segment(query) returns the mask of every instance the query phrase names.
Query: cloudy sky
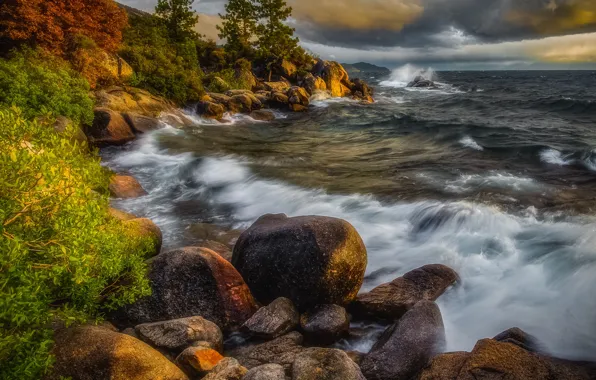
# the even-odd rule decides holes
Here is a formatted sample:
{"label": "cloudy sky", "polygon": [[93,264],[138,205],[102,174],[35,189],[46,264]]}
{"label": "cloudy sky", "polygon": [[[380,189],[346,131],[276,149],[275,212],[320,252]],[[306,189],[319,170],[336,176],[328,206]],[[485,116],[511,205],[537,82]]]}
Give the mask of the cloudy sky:
{"label": "cloudy sky", "polygon": [[[437,69],[596,69],[596,0],[287,0],[294,10],[291,22],[303,46],[324,58],[348,62],[365,61],[384,65],[391,68],[408,63],[431,66]],[[199,28],[204,34],[216,38],[215,26],[219,20],[216,14],[223,13],[226,0],[195,0],[195,8],[201,15]],[[145,10],[152,10],[157,0],[120,0],[125,4]]]}

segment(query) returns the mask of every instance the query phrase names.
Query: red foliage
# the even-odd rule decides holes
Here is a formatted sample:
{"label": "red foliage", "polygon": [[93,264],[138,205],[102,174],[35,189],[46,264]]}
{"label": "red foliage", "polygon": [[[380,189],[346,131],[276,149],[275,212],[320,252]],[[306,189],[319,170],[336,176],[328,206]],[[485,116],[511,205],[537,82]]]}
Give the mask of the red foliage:
{"label": "red foliage", "polygon": [[122,30],[127,24],[127,16],[125,11],[117,6],[113,0],[3,0],[0,9],[0,37],[19,43],[31,43],[59,55],[65,55],[69,45],[75,36],[84,35],[94,40],[99,47],[109,52],[116,51],[122,39]]}

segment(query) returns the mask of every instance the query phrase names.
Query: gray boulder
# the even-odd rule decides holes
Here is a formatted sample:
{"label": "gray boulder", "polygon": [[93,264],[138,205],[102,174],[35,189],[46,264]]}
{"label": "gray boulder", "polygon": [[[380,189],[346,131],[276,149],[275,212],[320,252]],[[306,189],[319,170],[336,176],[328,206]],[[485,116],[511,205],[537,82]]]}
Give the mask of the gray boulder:
{"label": "gray boulder", "polygon": [[358,380],[366,380],[358,366],[348,356],[345,352],[337,349],[309,348],[301,352],[296,358],[292,367],[292,380],[321,380],[325,379]]}
{"label": "gray boulder", "polygon": [[286,380],[285,371],[284,367],[280,365],[276,364],[266,364],[250,369],[244,377],[243,380]]}
{"label": "gray boulder", "polygon": [[299,323],[299,314],[293,304],[289,299],[281,297],[275,300],[270,304],[261,308],[248,320],[244,324],[242,328],[254,336],[265,339],[273,339],[285,334],[295,329]]}
{"label": "gray boulder", "polygon": [[220,329],[216,324],[205,319],[199,316],[184,318],[168,321],[142,324],[135,327],[135,332],[139,338],[155,347],[171,350],[181,350],[191,345],[195,342],[203,341],[208,343],[215,349],[221,352],[223,348],[223,335]]}
{"label": "gray boulder", "polygon": [[349,315],[343,307],[336,305],[320,305],[303,314],[300,318],[300,324],[307,340],[325,345],[331,344],[337,341],[344,335],[348,333],[350,321]]}
{"label": "gray boulder", "polygon": [[268,342],[249,346],[244,346],[230,352],[230,356],[237,358],[242,365],[249,369],[260,366],[264,364],[278,364],[284,367],[286,373],[290,373],[291,366],[297,356],[304,348],[302,347],[303,339],[302,335],[297,332],[292,332]]}

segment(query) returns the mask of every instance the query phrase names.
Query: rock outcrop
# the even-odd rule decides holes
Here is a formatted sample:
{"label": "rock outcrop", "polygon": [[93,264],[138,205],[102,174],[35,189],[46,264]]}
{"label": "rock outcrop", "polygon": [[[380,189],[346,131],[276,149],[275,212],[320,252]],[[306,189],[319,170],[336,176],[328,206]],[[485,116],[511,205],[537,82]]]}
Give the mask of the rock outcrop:
{"label": "rock outcrop", "polygon": [[215,323],[224,330],[238,327],[254,314],[257,308],[256,304],[248,288],[239,274],[232,265],[215,252],[205,248],[188,247],[163,253],[150,260],[150,270],[148,275],[152,291],[151,295],[123,308],[114,314],[113,320],[125,325],[154,322],[195,316],[199,315]]}
{"label": "rock outcrop", "polygon": [[295,329],[299,323],[299,315],[291,300],[284,298],[278,298],[268,305],[259,309],[254,315],[243,324],[242,328],[254,336],[265,339],[273,339],[285,334]]}
{"label": "rock outcrop", "polygon": [[302,312],[321,304],[332,304],[345,305],[355,298],[362,284],[367,261],[366,249],[357,231],[346,221],[334,218],[315,216],[288,218],[285,214],[263,216],[241,235],[234,248],[232,263],[240,273],[257,299],[263,303],[268,303],[280,297],[289,298]]}

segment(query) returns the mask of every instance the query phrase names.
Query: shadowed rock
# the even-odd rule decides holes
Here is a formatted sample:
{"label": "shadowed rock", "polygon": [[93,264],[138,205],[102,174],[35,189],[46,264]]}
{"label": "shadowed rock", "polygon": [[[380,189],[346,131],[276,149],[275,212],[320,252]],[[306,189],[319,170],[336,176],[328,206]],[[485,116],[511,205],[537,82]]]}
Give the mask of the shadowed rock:
{"label": "shadowed rock", "polygon": [[325,379],[358,380],[366,380],[359,368],[348,356],[345,352],[337,349],[313,348],[309,348],[301,352],[296,358],[292,366],[292,380],[314,380]]}
{"label": "shadowed rock", "polygon": [[528,351],[537,352],[541,351],[539,341],[533,336],[516,327],[514,327],[503,332],[494,337],[493,339],[500,342],[511,343],[516,345]]}
{"label": "shadowed rock", "polygon": [[131,128],[120,113],[111,110],[106,108],[96,108],[94,111],[95,117],[91,126],[84,126],[84,131],[90,143],[97,146],[122,145],[130,141],[134,140],[135,136]]}
{"label": "shadowed rock", "polygon": [[350,321],[349,315],[343,307],[336,305],[319,305],[302,315],[300,319],[300,324],[305,336],[309,341],[326,345],[332,344],[348,333]]}
{"label": "shadowed rock", "polygon": [[298,312],[290,300],[282,297],[275,300],[270,304],[259,309],[250,319],[246,321],[242,327],[252,335],[265,339],[273,339],[285,334],[295,329],[299,323],[299,316]]}
{"label": "shadowed rock", "polygon": [[246,373],[247,373],[247,369],[242,366],[236,359],[232,358],[225,358],[219,362],[202,380],[241,380]]}

